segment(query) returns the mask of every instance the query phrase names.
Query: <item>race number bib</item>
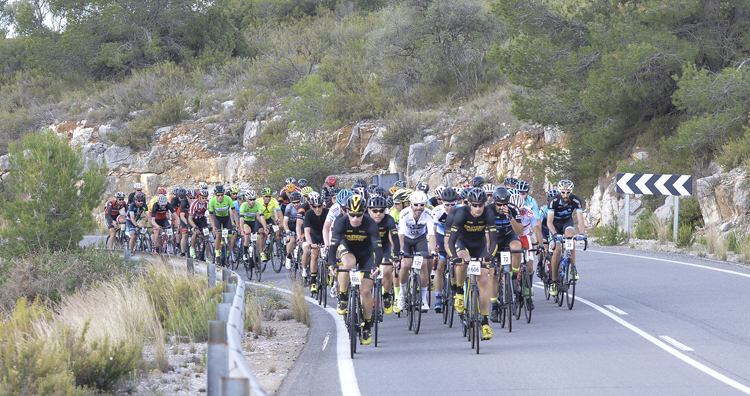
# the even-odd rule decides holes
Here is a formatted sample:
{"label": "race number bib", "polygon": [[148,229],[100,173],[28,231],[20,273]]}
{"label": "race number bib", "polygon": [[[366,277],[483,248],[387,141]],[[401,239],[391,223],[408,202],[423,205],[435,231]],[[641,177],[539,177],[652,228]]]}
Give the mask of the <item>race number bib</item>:
{"label": "race number bib", "polygon": [[358,286],[361,285],[361,281],[362,281],[361,277],[361,273],[358,271],[353,271],[355,272],[350,272],[350,282],[354,285]]}
{"label": "race number bib", "polygon": [[209,231],[208,228],[204,228],[203,230],[203,234],[204,236],[208,236],[209,235]]}
{"label": "race number bib", "polygon": [[566,239],[565,242],[565,249],[568,250],[573,250],[574,248],[574,240],[572,239]]}
{"label": "race number bib", "polygon": [[167,235],[170,236],[174,235],[173,234],[173,229],[171,228],[169,228],[165,231],[167,231]]}
{"label": "race number bib", "polygon": [[413,260],[412,267],[412,268],[416,270],[420,270],[422,266],[423,262],[423,257],[419,256],[415,256]]}
{"label": "race number bib", "polygon": [[273,225],[272,227],[275,233],[277,233],[279,231],[279,227],[277,225]]}
{"label": "race number bib", "polygon": [[383,279],[383,273],[382,269],[378,271],[377,279]]}
{"label": "race number bib", "polygon": [[228,229],[223,229],[222,232],[222,237],[224,238],[228,237],[229,231]]}
{"label": "race number bib", "polygon": [[470,261],[468,265],[467,273],[470,275],[481,275],[481,269],[480,262],[478,261]]}
{"label": "race number bib", "polygon": [[251,233],[251,240],[252,242],[256,242],[258,237],[257,234],[253,233],[252,235]]}
{"label": "race number bib", "polygon": [[124,224],[120,224],[120,229],[121,231],[125,231],[125,229],[126,225]]}
{"label": "race number bib", "polygon": [[510,252],[506,252],[505,251],[501,252],[501,265],[510,265],[511,263],[511,256]]}

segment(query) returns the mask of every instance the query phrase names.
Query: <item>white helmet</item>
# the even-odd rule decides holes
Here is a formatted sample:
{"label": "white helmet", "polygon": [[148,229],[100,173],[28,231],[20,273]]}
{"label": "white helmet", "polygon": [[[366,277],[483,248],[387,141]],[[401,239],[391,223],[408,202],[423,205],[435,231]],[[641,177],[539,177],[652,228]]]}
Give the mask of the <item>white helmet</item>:
{"label": "white helmet", "polygon": [[439,198],[441,197],[443,192],[445,189],[445,187],[441,185],[442,186],[438,186],[435,190],[435,196]]}
{"label": "white helmet", "polygon": [[249,190],[244,193],[246,199],[255,199],[257,198],[257,194],[255,190]]}
{"label": "white helmet", "polygon": [[492,184],[490,183],[488,183],[483,186],[484,191],[487,192],[488,196],[491,196],[493,193],[496,187]]}
{"label": "white helmet", "polygon": [[524,198],[519,194],[512,194],[510,197],[509,203],[520,209],[524,206],[525,202]]}
{"label": "white helmet", "polygon": [[410,202],[413,204],[425,204],[428,202],[428,198],[426,194],[422,191],[416,190],[418,191],[413,191],[410,196]]}
{"label": "white helmet", "polygon": [[199,185],[199,189],[208,189],[208,184],[204,182],[200,182]]}
{"label": "white helmet", "polygon": [[135,183],[133,188],[135,189],[133,190],[141,190],[143,189],[143,185],[140,183]]}
{"label": "white helmet", "polygon": [[157,201],[158,205],[162,206],[166,206],[168,204],[168,200],[166,195],[164,194],[159,194],[158,197]]}

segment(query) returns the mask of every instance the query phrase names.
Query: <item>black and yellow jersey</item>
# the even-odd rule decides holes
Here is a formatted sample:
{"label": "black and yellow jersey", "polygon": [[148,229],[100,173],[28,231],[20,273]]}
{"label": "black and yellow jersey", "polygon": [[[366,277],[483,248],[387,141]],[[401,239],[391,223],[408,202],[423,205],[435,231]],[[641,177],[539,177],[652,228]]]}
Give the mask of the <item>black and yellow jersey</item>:
{"label": "black and yellow jersey", "polygon": [[329,265],[336,266],[336,254],[339,244],[345,243],[349,250],[356,252],[371,252],[375,254],[375,263],[380,263],[382,260],[382,245],[378,225],[373,219],[368,216],[364,216],[360,227],[352,227],[349,216],[343,215],[336,219],[332,232],[329,250]]}

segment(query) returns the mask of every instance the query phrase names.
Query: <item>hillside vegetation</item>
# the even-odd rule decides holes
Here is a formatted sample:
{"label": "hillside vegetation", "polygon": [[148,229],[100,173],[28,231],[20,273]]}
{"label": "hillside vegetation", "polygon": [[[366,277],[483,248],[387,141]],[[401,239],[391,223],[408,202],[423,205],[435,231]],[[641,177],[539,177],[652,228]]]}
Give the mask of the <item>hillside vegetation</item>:
{"label": "hillside vegetation", "polygon": [[[222,101],[234,100],[237,108],[232,116],[239,136],[242,121],[265,117],[268,106],[283,106],[288,123],[274,125],[274,142],[292,127],[314,136],[315,130],[336,128],[349,121],[371,118],[393,118],[394,125],[429,124],[419,111],[442,108],[450,115],[460,105],[474,111],[463,137],[473,137],[465,151],[506,132],[499,124],[519,120],[547,125],[557,124],[568,134],[570,151],[546,157],[557,162],[550,169],[582,186],[592,186],[602,171],[620,169],[700,174],[714,158],[727,167],[744,164],[750,152],[747,103],[750,95],[749,30],[750,0],[633,1],[581,0],[409,0],[389,2],[374,0],[219,0],[211,3],[194,0],[81,0],[0,0],[0,25],[7,32],[0,42],[0,155],[7,153],[7,144],[58,119],[82,119],[112,123],[120,129],[112,140],[135,149],[147,149],[155,127],[218,114]],[[633,150],[650,152],[647,160],[633,163],[624,162]],[[418,139],[417,132],[394,140],[401,145]]]}

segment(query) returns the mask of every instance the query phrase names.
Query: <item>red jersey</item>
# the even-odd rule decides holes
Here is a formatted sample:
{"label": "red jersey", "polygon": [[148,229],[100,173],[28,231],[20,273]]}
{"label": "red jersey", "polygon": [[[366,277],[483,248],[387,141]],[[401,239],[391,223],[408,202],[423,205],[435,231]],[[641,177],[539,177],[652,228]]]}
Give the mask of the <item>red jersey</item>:
{"label": "red jersey", "polygon": [[205,214],[208,208],[208,203],[207,199],[202,205],[199,199],[196,199],[190,204],[189,215],[192,215],[194,219],[197,219],[205,217]]}
{"label": "red jersey", "polygon": [[124,201],[120,203],[115,199],[108,202],[107,203],[105,207],[105,214],[107,214],[111,216],[115,216],[119,215],[120,210],[125,207],[125,203]]}

